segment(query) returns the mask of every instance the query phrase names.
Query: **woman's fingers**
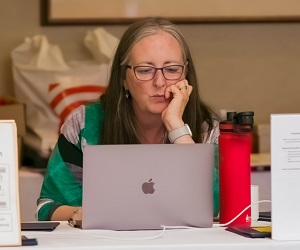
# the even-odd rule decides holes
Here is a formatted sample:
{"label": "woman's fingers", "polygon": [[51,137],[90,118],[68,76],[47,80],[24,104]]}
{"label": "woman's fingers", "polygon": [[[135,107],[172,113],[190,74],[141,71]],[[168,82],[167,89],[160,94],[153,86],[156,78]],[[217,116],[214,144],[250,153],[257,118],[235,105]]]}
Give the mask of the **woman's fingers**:
{"label": "woman's fingers", "polygon": [[166,99],[170,98],[170,97],[172,94],[174,99],[177,96],[184,95],[188,94],[188,96],[190,95],[192,86],[189,85],[187,80],[183,80],[173,85],[168,86],[168,88],[166,90],[165,95]]}
{"label": "woman's fingers", "polygon": [[162,118],[167,128],[167,129],[171,129],[176,126],[176,124],[182,123],[182,118],[184,111],[189,99],[189,97],[193,89],[194,88],[190,85],[189,85],[187,80],[183,80],[173,85],[168,86],[167,90],[166,88],[165,96],[167,99],[171,97],[172,98],[167,108],[164,110],[162,114]]}

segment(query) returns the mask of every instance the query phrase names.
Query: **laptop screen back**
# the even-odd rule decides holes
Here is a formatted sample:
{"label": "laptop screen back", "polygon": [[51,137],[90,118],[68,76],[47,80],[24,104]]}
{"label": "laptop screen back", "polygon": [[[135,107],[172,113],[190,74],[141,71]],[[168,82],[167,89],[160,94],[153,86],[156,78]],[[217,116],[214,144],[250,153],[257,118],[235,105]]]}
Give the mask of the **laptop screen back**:
{"label": "laptop screen back", "polygon": [[91,145],[85,146],[83,156],[83,180],[82,229],[91,229],[132,230],[153,229],[161,229],[161,225],[174,226],[211,227],[213,222],[213,177],[214,155],[214,145],[210,144],[141,144],[137,145]]}

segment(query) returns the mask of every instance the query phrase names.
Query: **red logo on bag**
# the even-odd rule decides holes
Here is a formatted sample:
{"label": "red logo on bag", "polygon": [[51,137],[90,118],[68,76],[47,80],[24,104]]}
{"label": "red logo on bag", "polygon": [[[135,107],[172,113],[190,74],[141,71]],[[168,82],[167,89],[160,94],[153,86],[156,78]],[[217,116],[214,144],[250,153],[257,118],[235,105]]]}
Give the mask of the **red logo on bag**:
{"label": "red logo on bag", "polygon": [[74,86],[74,85],[70,87],[66,86],[65,87],[59,83],[53,83],[49,85],[50,102],[50,106],[60,118],[60,122],[59,129],[65,120],[72,111],[81,105],[89,101],[98,99],[101,94],[105,92],[106,87],[97,85],[82,85]]}

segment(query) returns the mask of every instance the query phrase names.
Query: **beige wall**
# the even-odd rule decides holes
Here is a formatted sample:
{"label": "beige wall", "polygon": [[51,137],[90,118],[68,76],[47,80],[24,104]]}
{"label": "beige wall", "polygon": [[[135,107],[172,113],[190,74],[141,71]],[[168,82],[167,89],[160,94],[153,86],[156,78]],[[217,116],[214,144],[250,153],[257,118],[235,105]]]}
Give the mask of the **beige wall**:
{"label": "beige wall", "polygon": [[[255,114],[255,123],[268,123],[270,113],[300,113],[300,23],[276,23],[253,24],[207,24],[179,25],[189,42],[200,81],[200,90],[203,99],[216,111],[220,109],[233,109],[238,111],[253,110]],[[13,94],[13,82],[12,78],[10,52],[21,43],[26,36],[30,37],[37,34],[45,34],[52,44],[58,44],[61,48],[67,61],[73,60],[87,59],[91,57],[83,45],[83,38],[88,30],[97,26],[63,26],[41,27],[39,23],[39,0],[10,0],[0,2],[0,95]],[[120,37],[127,26],[102,26],[109,32],[118,37]]]}

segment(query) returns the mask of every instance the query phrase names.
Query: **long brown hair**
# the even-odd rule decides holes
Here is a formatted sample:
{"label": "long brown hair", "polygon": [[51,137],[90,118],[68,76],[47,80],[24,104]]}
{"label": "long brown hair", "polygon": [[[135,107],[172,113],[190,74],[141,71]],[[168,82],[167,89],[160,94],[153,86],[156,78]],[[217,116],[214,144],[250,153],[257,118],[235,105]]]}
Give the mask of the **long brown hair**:
{"label": "long brown hair", "polygon": [[186,78],[189,84],[193,86],[193,90],[191,94],[183,115],[183,121],[189,125],[193,134],[193,140],[198,143],[202,142],[203,138],[202,134],[207,131],[202,131],[201,126],[205,121],[208,125],[208,130],[211,130],[213,126],[213,114],[209,108],[204,104],[200,98],[198,90],[198,83],[192,58],[187,44],[180,30],[173,23],[161,18],[148,18],[137,22],[131,25],[123,35],[117,48],[112,64],[109,83],[105,93],[100,98],[104,111],[104,119],[103,124],[100,124],[101,128],[101,134],[99,140],[99,144],[131,144],[140,143],[137,136],[138,133],[134,114],[131,99],[125,97],[125,90],[123,86],[123,82],[125,78],[126,66],[129,60],[129,55],[134,45],[144,37],[155,34],[161,31],[171,34],[179,42],[182,52],[183,61],[188,61]]}

